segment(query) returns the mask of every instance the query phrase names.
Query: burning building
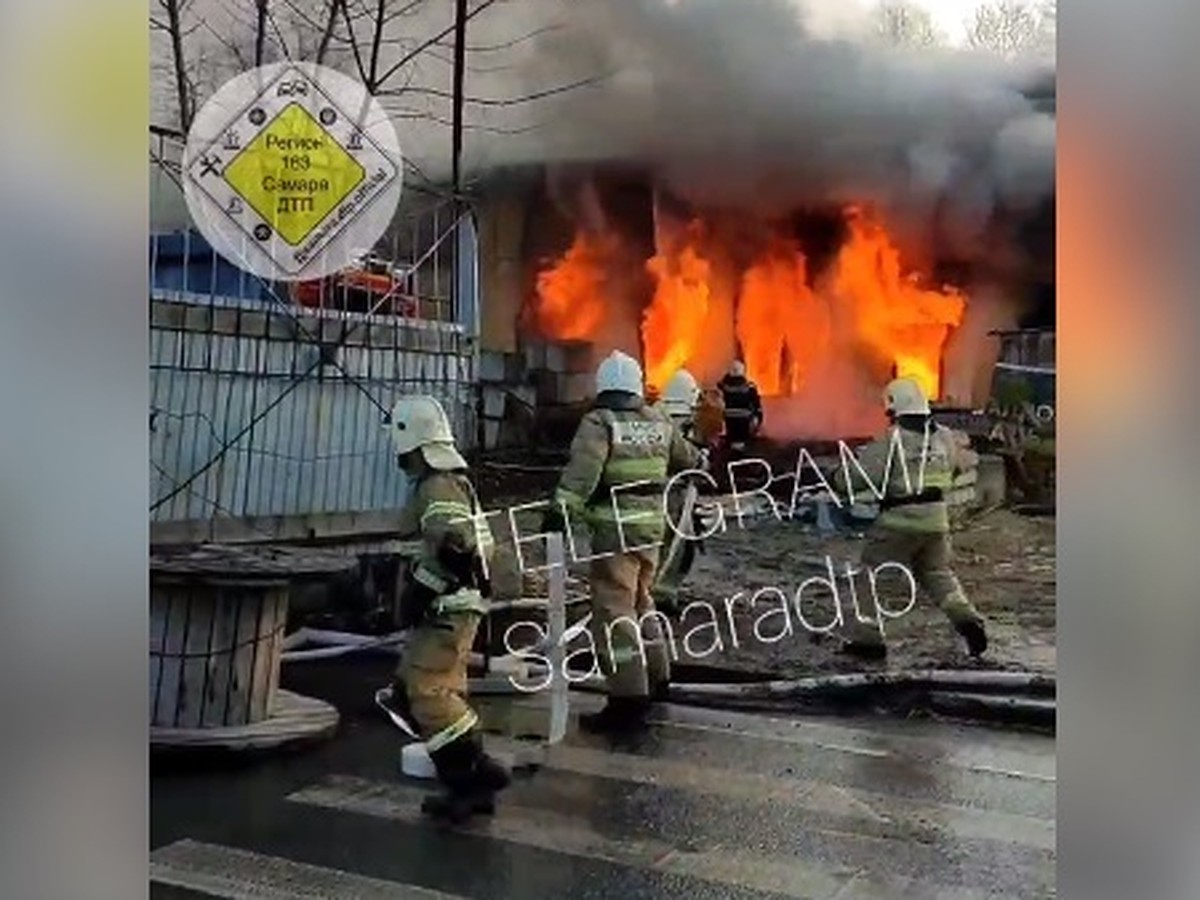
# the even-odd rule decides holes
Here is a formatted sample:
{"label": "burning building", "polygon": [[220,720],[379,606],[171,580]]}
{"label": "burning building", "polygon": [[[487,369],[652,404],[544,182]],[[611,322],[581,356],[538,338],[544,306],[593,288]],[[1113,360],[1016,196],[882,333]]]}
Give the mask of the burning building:
{"label": "burning building", "polygon": [[659,387],[682,365],[711,385],[736,357],[743,360],[765,399],[767,433],[782,438],[861,436],[880,428],[879,389],[894,375],[913,375],[943,405],[982,405],[998,350],[990,331],[1046,323],[1053,301],[1053,117],[1038,105],[1027,73],[964,55],[929,53],[919,58],[811,35],[792,3],[770,0],[745,3],[632,1],[589,4],[590,27],[539,44],[525,71],[568,81],[585,64],[610,63],[623,77],[556,106],[562,118],[543,126],[512,152],[512,166],[494,170],[481,233],[484,344],[512,352],[521,343],[553,341],[588,344],[592,362],[614,348],[641,358],[649,387]]}

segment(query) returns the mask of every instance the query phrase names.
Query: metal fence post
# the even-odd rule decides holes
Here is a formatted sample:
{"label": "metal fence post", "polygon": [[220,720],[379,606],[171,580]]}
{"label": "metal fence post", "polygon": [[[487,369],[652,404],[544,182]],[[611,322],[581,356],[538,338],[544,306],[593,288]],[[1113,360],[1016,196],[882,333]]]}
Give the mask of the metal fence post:
{"label": "metal fence post", "polygon": [[566,572],[563,536],[557,532],[547,535],[548,595],[547,621],[549,644],[549,656],[552,668],[550,718],[547,741],[549,747],[561,743],[565,736],[568,718],[569,688],[565,666],[566,648],[565,636],[566,624]]}

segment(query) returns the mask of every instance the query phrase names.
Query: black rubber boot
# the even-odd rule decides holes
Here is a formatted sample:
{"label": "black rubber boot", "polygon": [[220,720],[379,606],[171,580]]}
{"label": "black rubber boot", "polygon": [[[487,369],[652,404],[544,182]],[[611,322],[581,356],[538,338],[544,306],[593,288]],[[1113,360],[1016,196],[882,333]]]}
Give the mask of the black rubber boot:
{"label": "black rubber boot", "polygon": [[609,698],[604,708],[596,713],[581,715],[579,721],[581,730],[594,734],[630,734],[646,728],[646,718],[650,705],[650,697],[618,697]]}
{"label": "black rubber boot", "polygon": [[887,655],[886,645],[879,643],[871,643],[851,641],[847,641],[842,644],[841,653],[861,659],[871,661],[881,661],[886,659]]}
{"label": "black rubber boot", "polygon": [[668,702],[670,698],[670,680],[663,680],[654,683],[651,688],[650,697],[651,702],[660,703]]}
{"label": "black rubber boot", "polygon": [[975,657],[981,656],[988,649],[988,640],[983,625],[977,622],[965,622],[957,625],[956,629],[961,636],[965,638],[970,656]]}
{"label": "black rubber boot", "polygon": [[481,748],[469,735],[452,742],[430,754],[435,764],[439,778],[445,789],[443,793],[426,797],[421,806],[422,812],[430,817],[456,825],[465,823],[475,811],[477,797],[474,782],[476,769]]}
{"label": "black rubber boot", "polygon": [[495,795],[509,786],[511,782],[511,774],[506,766],[483,751],[481,739],[477,733],[472,736],[479,746],[479,750],[471,784],[472,800],[472,810],[476,813],[490,815],[495,812]]}

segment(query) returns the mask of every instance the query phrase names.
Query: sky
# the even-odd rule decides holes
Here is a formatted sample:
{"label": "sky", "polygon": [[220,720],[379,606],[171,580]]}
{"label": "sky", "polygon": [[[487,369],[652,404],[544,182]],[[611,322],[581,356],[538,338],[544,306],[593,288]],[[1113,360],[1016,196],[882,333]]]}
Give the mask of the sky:
{"label": "sky", "polygon": [[963,40],[964,32],[963,23],[972,13],[979,4],[973,0],[920,0],[919,5],[929,10],[939,28],[944,31],[952,42],[959,43]]}
{"label": "sky", "polygon": [[[964,23],[980,4],[981,0],[908,0],[915,5],[927,9],[934,19],[937,27],[944,32],[952,45],[962,45],[965,35]],[[819,23],[827,25],[835,31],[842,25],[872,9],[877,0],[795,0],[799,5],[806,8]]]}

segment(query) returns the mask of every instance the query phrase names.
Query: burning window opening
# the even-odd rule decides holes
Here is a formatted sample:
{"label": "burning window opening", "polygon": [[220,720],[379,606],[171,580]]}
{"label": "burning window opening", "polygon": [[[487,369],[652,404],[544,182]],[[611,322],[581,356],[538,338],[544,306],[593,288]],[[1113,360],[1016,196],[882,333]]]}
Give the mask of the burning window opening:
{"label": "burning window opening", "polygon": [[540,272],[524,320],[545,337],[557,340],[594,340],[605,353],[606,323],[616,316],[637,317],[640,346],[619,348],[641,354],[648,390],[659,389],[678,368],[687,367],[704,383],[714,383],[737,354],[764,398],[797,410],[838,403],[859,411],[815,414],[833,428],[856,426],[832,424],[835,419],[860,421],[878,405],[878,390],[894,375],[916,377],[933,400],[942,398],[944,356],[948,339],[963,321],[969,298],[955,286],[932,286],[930,278],[905,266],[897,245],[877,214],[864,207],[844,209],[845,239],[822,267],[811,266],[804,241],[777,228],[751,254],[739,253],[700,217],[692,219],[667,246],[657,246],[643,264],[650,280],[639,291],[628,278],[612,278],[617,236],[578,231],[568,252]]}

